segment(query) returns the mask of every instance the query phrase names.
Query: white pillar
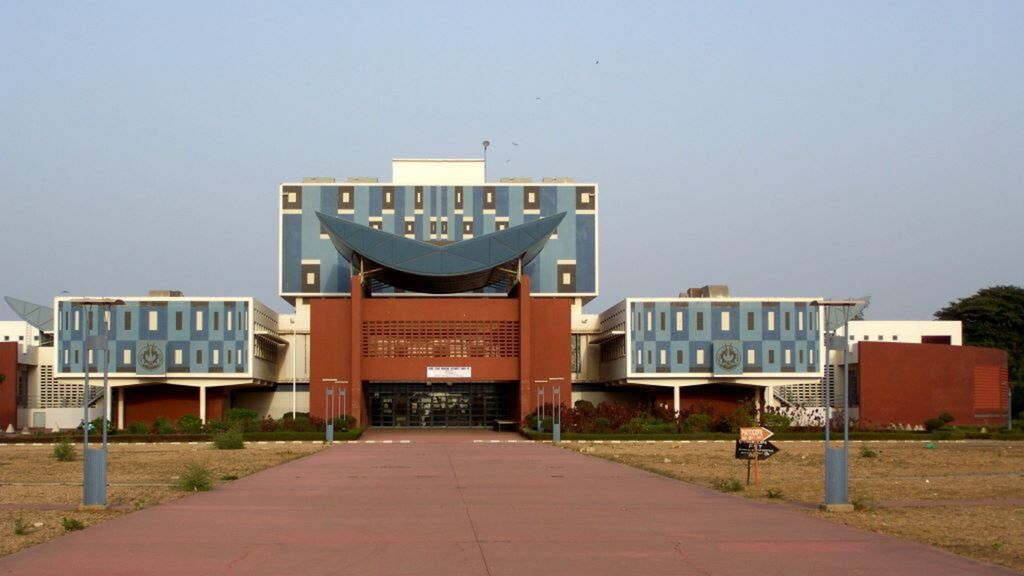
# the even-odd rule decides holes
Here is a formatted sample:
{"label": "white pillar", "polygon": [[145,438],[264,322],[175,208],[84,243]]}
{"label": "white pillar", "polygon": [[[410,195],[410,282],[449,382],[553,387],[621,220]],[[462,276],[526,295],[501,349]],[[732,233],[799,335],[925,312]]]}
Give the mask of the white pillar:
{"label": "white pillar", "polygon": [[199,390],[199,403],[200,407],[199,412],[199,416],[202,423],[205,424],[206,422],[206,385],[200,385]]}
{"label": "white pillar", "polygon": [[[103,399],[104,411],[104,418],[110,423],[112,410],[112,405],[109,397]],[[108,393],[112,392],[113,388],[107,390],[107,394]]]}
{"label": "white pillar", "polygon": [[680,398],[680,386],[677,385],[673,387],[673,393],[674,409],[676,417],[679,417],[681,413]]}
{"label": "white pillar", "polygon": [[118,394],[118,412],[117,427],[122,430],[125,426],[124,419],[124,401],[125,389],[126,388],[122,387],[117,388]]}

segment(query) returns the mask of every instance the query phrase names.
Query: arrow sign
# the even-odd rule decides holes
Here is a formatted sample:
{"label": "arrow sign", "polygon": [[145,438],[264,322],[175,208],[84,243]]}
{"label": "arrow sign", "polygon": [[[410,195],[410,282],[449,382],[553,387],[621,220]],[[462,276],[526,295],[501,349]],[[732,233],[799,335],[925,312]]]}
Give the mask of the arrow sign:
{"label": "arrow sign", "polygon": [[740,441],[746,443],[759,443],[764,442],[773,436],[773,432],[763,427],[744,427],[740,429]]}
{"label": "arrow sign", "polygon": [[755,457],[755,446],[758,460],[767,459],[780,450],[778,447],[769,441],[757,443],[747,443],[740,440],[736,440],[735,459],[744,459],[753,460]]}

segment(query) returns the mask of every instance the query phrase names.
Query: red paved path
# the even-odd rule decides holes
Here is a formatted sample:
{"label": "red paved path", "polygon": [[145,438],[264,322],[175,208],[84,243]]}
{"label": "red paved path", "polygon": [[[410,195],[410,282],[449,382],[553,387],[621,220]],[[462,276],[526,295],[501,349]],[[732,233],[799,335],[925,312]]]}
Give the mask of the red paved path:
{"label": "red paved path", "polygon": [[0,574],[175,574],[208,574],[509,575],[627,575],[920,574],[930,576],[1014,573],[972,561],[942,551],[833,524],[792,509],[720,494],[642,471],[546,445],[527,443],[472,443],[470,435],[409,435],[413,443],[399,444],[400,436],[369,435],[369,439],[395,439],[393,444],[341,444],[317,454],[166,505],[130,514],[1,559]]}

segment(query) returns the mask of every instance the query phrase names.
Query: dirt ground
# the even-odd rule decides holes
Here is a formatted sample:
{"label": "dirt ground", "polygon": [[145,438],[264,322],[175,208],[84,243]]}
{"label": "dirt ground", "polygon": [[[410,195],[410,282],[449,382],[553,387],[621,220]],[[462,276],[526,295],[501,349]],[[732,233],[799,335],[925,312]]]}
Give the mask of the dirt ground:
{"label": "dirt ground", "polygon": [[1024,571],[1024,443],[993,441],[937,442],[851,442],[849,454],[849,495],[857,510],[851,513],[823,513],[815,507],[824,500],[824,448],[821,442],[775,442],[781,451],[760,464],[760,487],[746,486],[746,461],[735,460],[733,443],[612,443],[562,444],[567,448],[709,487],[736,480],[745,487],[736,494],[760,500],[801,505],[812,514],[868,530],[893,535],[944,548],[952,552]]}
{"label": "dirt ground", "polygon": [[[209,444],[111,444],[108,459],[108,509],[101,511],[78,511],[77,506],[82,500],[82,471],[81,446],[76,446],[76,461],[60,462],[52,459],[52,446],[0,445],[0,557],[64,534],[62,518],[75,519],[89,526],[132,511],[159,504],[188,495],[175,486],[179,474],[189,463],[201,463],[211,470],[215,486],[321,450],[324,445],[304,442],[281,444],[248,444],[245,450],[216,450]],[[15,534],[15,526],[19,518],[26,527],[23,534]]]}

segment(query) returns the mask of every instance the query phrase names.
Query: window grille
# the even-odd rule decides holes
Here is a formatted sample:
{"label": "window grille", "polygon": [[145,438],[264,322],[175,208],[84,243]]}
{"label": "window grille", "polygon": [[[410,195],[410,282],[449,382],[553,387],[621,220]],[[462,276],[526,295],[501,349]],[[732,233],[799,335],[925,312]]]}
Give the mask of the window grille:
{"label": "window grille", "polygon": [[519,322],[515,321],[368,321],[363,323],[362,353],[365,358],[514,358],[519,356]]}

